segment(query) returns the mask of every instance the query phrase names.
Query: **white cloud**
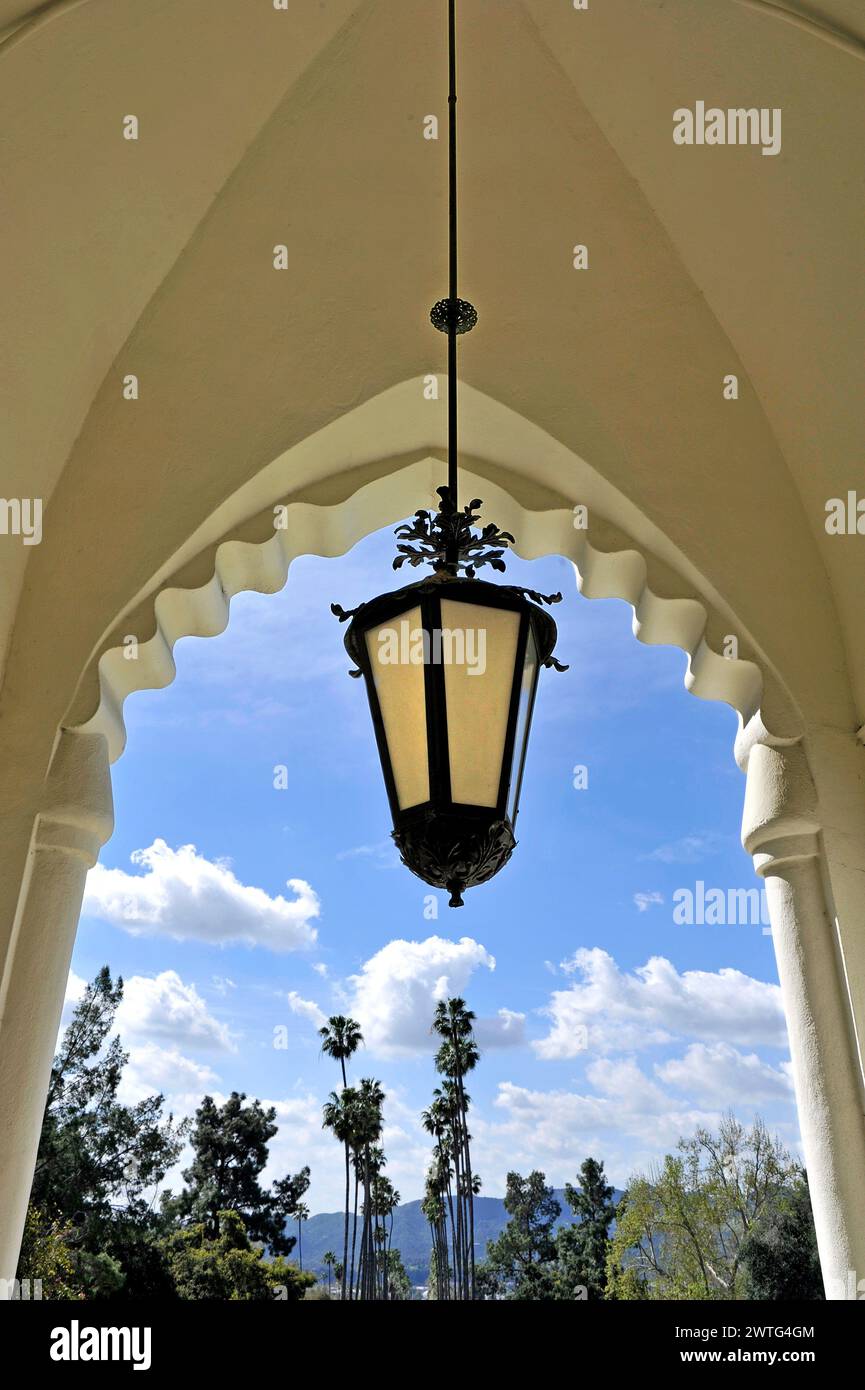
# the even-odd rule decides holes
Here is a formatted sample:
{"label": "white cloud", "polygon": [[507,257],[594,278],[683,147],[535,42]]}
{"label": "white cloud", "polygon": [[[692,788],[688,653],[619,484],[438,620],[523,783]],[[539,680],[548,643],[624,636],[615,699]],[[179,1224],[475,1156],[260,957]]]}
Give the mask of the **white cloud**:
{"label": "white cloud", "polygon": [[776,1101],[790,1101],[793,1095],[792,1079],[788,1063],[777,1068],[765,1062],[755,1053],[745,1054],[723,1041],[712,1044],[696,1043],[690,1046],[683,1057],[672,1059],[655,1067],[655,1073],[661,1080],[681,1091],[690,1091],[708,1103],[721,1106],[759,1105]]}
{"label": "white cloud", "polygon": [[668,864],[697,862],[709,855],[717,854],[727,842],[727,837],[714,832],[692,834],[670,843],[659,846],[643,858]]}
{"label": "white cloud", "polygon": [[70,969],[65,990],[62,1018],[62,1022],[64,1026],[68,1023],[74,1009],[77,1004],[83,996],[87,987],[87,981]]}
{"label": "white cloud", "polygon": [[304,879],[288,879],[288,885],[296,897],[288,901],[281,895],[272,897],[260,888],[242,884],[224,861],[208,861],[190,844],[173,851],[163,839],[156,839],[149,848],[133,852],[132,863],[144,866],[146,873],[134,874],[97,864],[88,876],[82,912],[123,928],[133,935],[165,935],[177,940],[200,940],[217,945],[241,944],[262,947],[279,953],[312,946],[318,937],[312,922],[320,913],[319,897]]}
{"label": "white cloud", "polygon": [[55,1041],[55,1053],[59,1050],[65,1030],[71,1020],[75,1007],[85,992],[87,985],[87,981],[70,970],[67,980],[60,1023]]}
{"label": "white cloud", "polygon": [[123,1072],[118,1090],[118,1098],[125,1104],[135,1104],[153,1094],[160,1093],[166,1097],[166,1108],[176,1116],[191,1115],[199,1105],[204,1094],[209,1093],[222,1100],[215,1090],[220,1078],[210,1067],[192,1060],[173,1047],[164,1048],[149,1040],[131,1048],[129,1061]]}
{"label": "white cloud", "polygon": [[[174,971],[166,971],[154,978],[133,975],[124,981],[123,997],[115,1015],[115,1027],[129,1059],[121,1075],[117,1096],[123,1104],[134,1104],[156,1092],[165,1095],[168,1109],[178,1116],[192,1114],[206,1091],[213,1092],[220,1079],[209,1066],[186,1057],[180,1049],[185,1046],[224,1053],[237,1051],[230,1030],[211,1015],[194,985],[186,985]],[[73,971],[68,977],[61,1029],[57,1046],[88,983]]]}
{"label": "white cloud", "polygon": [[472,1112],[475,1163],[484,1176],[484,1190],[501,1192],[507,1171],[540,1168],[556,1187],[572,1177],[588,1154],[603,1160],[609,1179],[622,1187],[634,1171],[648,1169],[700,1125],[715,1131],[723,1113],[732,1106],[743,1123],[750,1124],[760,1112],[791,1148],[799,1146],[788,1061],[773,1068],[754,1054],[745,1054],[725,1043],[691,1045],[683,1056],[655,1066],[650,1076],[634,1058],[596,1058],[585,1067],[585,1083],[578,1089],[537,1090],[507,1081],[500,1082],[492,1113]]}
{"label": "white cloud", "polygon": [[169,1043],[174,1046],[221,1051],[237,1051],[229,1028],[212,1016],[194,984],[185,984],[174,970],[167,970],[155,977],[133,976],[124,982],[123,998],[116,1013],[116,1027],[121,1037]]}
{"label": "white cloud", "polygon": [[291,1009],[294,1014],[308,1019],[317,1030],[326,1024],[328,1018],[315,1002],[302,998],[294,989],[288,993],[287,998]]}
{"label": "white cloud", "polygon": [[535,1090],[506,1081],[500,1083],[491,1118],[473,1114],[472,1127],[477,1166],[484,1176],[484,1190],[501,1192],[508,1169],[525,1172],[538,1167],[556,1187],[574,1178],[582,1161],[589,1154],[604,1161],[609,1178],[622,1186],[633,1169],[650,1165],[668,1151],[673,1151],[680,1136],[691,1134],[699,1124],[716,1127],[722,1111],[666,1094],[632,1059],[613,1061],[603,1058],[586,1069],[591,1090]]}
{"label": "white cloud", "polygon": [[650,906],[663,904],[664,900],[663,896],[657,891],[650,892],[638,892],[633,895],[633,900],[635,904],[640,912],[645,912]]}
{"label": "white cloud", "polygon": [[[434,1046],[430,1028],[436,1003],[449,996],[464,995],[472,975],[478,969],[495,970],[495,960],[481,944],[465,936],[457,942],[433,936],[421,941],[393,940],[364,963],[360,973],[348,980],[352,990],[351,1013],[360,1022],[367,1046],[380,1057],[393,1058],[418,1052],[430,1054]],[[513,1037],[514,1022],[504,1022],[501,1015],[491,1026],[503,1039],[509,1031]]]}
{"label": "white cloud", "polygon": [[532,1043],[539,1056],[550,1061],[574,1057],[585,1048],[584,1028],[588,1028],[588,1050],[595,1053],[624,1052],[671,1041],[677,1035],[706,1041],[730,1041],[745,1046],[787,1046],[787,1036],[779,986],[758,980],[728,967],[717,972],[687,971],[680,974],[670,961],[656,956],[632,973],[623,972],[607,952],[596,948],[579,950],[561,968],[582,978],[567,989],[555,991],[543,1012],[552,1022],[548,1036]]}
{"label": "white cloud", "polygon": [[482,1051],[494,1048],[522,1046],[526,1041],[525,1030],[526,1015],[506,1008],[499,1008],[496,1018],[483,1018],[476,1020],[474,1031],[478,1044]]}
{"label": "white cloud", "polygon": [[372,861],[376,867],[383,868],[399,867],[400,861],[393,839],[389,838],[373,844],[363,844],[337,853],[336,857],[337,861],[342,861],[356,859],[366,859]]}

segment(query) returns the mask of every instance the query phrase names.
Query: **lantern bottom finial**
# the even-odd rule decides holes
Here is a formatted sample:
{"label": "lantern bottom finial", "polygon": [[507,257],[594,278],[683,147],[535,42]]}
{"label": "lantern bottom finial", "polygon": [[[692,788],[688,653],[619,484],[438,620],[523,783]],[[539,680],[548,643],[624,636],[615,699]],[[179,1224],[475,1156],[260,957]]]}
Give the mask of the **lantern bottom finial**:
{"label": "lantern bottom finial", "polygon": [[464,890],[490,880],[509,861],[516,844],[510,821],[491,812],[489,817],[454,812],[428,812],[413,823],[392,833],[404,865],[425,882],[450,893],[449,907],[462,907]]}

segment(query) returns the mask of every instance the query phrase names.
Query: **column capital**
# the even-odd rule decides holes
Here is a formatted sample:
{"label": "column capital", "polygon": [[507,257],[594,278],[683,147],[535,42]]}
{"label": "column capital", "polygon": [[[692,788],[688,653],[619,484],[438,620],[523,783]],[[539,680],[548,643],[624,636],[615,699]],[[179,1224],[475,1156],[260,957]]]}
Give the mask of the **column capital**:
{"label": "column capital", "polygon": [[742,845],[753,856],[756,872],[762,876],[775,872],[783,865],[815,857],[819,851],[820,820],[817,794],[802,741],[790,742],[779,743],[764,741],[754,743],[749,749],[742,827]]}
{"label": "column capital", "polygon": [[55,849],[78,855],[91,867],[96,861],[100,848],[111,835],[114,823],[113,804],[107,741],[101,733],[65,729],[60,731],[40,801],[34,844],[40,848]]}

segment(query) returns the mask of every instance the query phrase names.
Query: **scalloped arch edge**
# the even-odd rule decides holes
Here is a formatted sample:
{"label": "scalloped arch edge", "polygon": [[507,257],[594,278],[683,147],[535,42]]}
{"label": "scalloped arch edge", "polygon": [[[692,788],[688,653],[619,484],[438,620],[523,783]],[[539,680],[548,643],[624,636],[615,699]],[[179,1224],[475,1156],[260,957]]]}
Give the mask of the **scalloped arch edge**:
{"label": "scalloped arch edge", "polygon": [[[335,505],[326,506],[291,500],[284,503],[288,525],[274,530],[271,513],[257,518],[263,527],[270,515],[270,533],[258,541],[228,536],[210,548],[213,569],[205,583],[184,583],[184,571],[168,580],[136,610],[139,628],[146,613],[151,636],[137,640],[134,660],[117,626],[96,660],[98,696],[92,712],[63,726],[104,734],[112,763],[122,754],[126,743],[124,702],[135,691],[167,687],[177,675],[173,649],[182,636],[217,637],[229,624],[231,599],[239,592],[277,593],[286,583],[292,561],[305,553],[333,557],[346,553],[364,536],[402,518],[399,506],[394,510],[392,474],[368,483]],[[764,677],[760,665],[748,656],[728,657],[715,650],[708,638],[711,614],[703,598],[688,593],[686,584],[657,560],[656,588],[652,588],[652,561],[621,533],[594,512],[591,527],[603,535],[604,548],[590,539],[589,530],[575,530],[572,510],[529,511],[490,479],[466,473],[465,483],[490,499],[484,510],[494,514],[521,538],[517,552],[528,559],[558,553],[573,562],[577,588],[586,598],[617,598],[632,606],[634,635],[644,644],[677,646],[686,654],[685,688],[702,699],[727,703],[740,716],[735,755],[745,765],[755,729],[778,744],[797,741],[801,727],[768,735],[763,720]],[[406,466],[402,473],[432,475],[438,462],[432,458]],[[680,591],[666,598],[656,590],[661,587]],[[409,487],[418,497],[417,478],[408,478]]]}

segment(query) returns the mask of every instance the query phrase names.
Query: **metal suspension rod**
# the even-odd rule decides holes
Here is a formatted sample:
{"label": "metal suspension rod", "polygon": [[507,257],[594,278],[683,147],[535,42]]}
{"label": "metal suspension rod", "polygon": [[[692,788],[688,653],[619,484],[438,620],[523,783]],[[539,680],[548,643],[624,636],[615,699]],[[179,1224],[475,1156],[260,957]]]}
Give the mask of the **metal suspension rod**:
{"label": "metal suspension rod", "polygon": [[457,418],[457,326],[459,310],[457,284],[458,247],[457,238],[457,180],[456,77],[455,0],[448,0],[449,21],[449,284],[448,343],[448,484],[453,505],[458,507],[458,441]]}
{"label": "metal suspension rod", "polygon": [[[454,512],[458,511],[458,397],[457,343],[458,336],[473,329],[478,320],[478,313],[472,304],[458,297],[457,179],[456,0],[448,0],[449,130],[448,218],[449,224],[449,296],[436,302],[429,314],[434,327],[448,337],[448,475],[447,490]],[[452,522],[453,538],[446,545],[444,569],[455,576],[460,568],[459,527],[454,516]]]}

